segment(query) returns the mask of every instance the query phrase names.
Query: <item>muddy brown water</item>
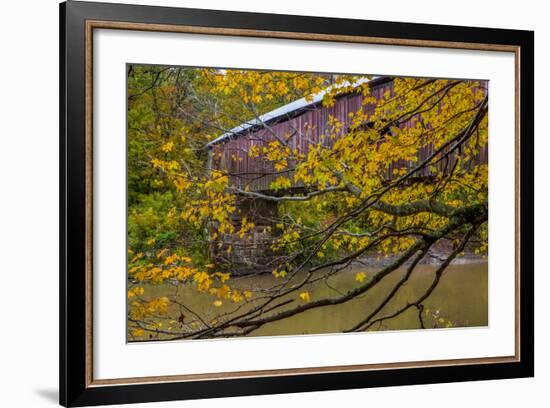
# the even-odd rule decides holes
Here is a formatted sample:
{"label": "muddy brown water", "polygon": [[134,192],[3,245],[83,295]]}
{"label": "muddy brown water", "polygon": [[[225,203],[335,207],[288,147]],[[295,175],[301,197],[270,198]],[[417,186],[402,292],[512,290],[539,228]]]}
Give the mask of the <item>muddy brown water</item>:
{"label": "muddy brown water", "polygon": [[[423,320],[427,328],[462,327],[487,326],[488,322],[488,265],[486,261],[467,261],[469,262],[451,264],[444,273],[438,286],[424,304]],[[363,319],[378,306],[406,271],[402,268],[383,279],[380,283],[367,292],[345,303],[312,309],[289,318],[266,324],[250,334],[256,336],[337,333],[350,328]],[[146,297],[177,296],[177,300],[202,316],[205,321],[217,320],[220,315],[234,309],[237,306],[227,299],[220,308],[213,305],[213,296],[196,292],[195,288],[182,285],[176,287],[170,284],[146,286]],[[391,313],[422,295],[432,282],[436,266],[427,264],[417,266],[413,274],[392,299],[376,316],[383,316]],[[318,282],[306,288],[310,295],[311,301],[326,297],[335,297],[361,284],[355,278],[357,272],[364,271],[368,278],[375,273],[376,269],[361,269],[355,268],[338,273],[324,282]],[[417,308],[410,308],[408,311],[394,318],[372,326],[370,330],[395,330],[418,329],[420,325]],[[233,279],[231,285],[240,287],[242,290],[269,287],[279,282],[273,275],[260,275]],[[180,309],[173,307],[170,311],[170,318],[163,321],[163,327],[178,331],[196,329],[200,323],[194,323],[191,313],[184,312],[185,317],[183,325],[174,322],[180,315]],[[295,300],[288,308],[303,302],[295,293],[291,296]],[[152,340],[167,338],[162,335],[155,335]]]}

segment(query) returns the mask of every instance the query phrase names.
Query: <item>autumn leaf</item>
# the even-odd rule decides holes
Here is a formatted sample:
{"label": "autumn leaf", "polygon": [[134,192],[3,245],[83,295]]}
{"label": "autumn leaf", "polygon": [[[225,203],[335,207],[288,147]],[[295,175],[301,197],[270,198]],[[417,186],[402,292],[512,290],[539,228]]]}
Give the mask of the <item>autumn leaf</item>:
{"label": "autumn leaf", "polygon": [[136,328],[138,329],[133,329],[132,331],[132,335],[135,337],[139,337],[143,335],[144,334],[144,330],[140,328]]}
{"label": "autumn leaf", "polygon": [[174,147],[174,143],[171,141],[166,143],[161,147],[161,150],[164,152],[170,152],[172,151]]}
{"label": "autumn leaf", "polygon": [[128,299],[132,298],[139,295],[143,295],[144,291],[144,288],[142,287],[135,287],[129,290],[128,291]]}
{"label": "autumn leaf", "polygon": [[359,282],[363,282],[366,278],[366,276],[365,272],[357,272],[355,276],[355,280]]}

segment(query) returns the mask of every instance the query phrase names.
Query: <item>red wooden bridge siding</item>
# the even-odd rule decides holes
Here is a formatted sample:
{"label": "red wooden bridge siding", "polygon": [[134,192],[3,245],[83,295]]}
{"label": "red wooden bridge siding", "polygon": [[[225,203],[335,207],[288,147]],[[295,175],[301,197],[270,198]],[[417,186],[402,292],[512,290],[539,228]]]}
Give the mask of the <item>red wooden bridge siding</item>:
{"label": "red wooden bridge siding", "polygon": [[[270,130],[257,127],[212,146],[212,167],[229,172],[230,178],[230,184],[242,188],[248,186],[251,191],[270,191],[270,185],[279,175],[292,176],[290,172],[281,174],[276,172],[271,163],[260,158],[250,158],[248,154],[250,148],[255,145],[260,149],[275,139]],[[363,95],[353,93],[338,97],[332,107],[323,107],[321,103],[310,106],[299,112],[289,112],[286,117],[281,118],[273,123],[269,123],[269,127],[281,137],[295,133],[288,141],[290,147],[302,153],[307,154],[311,143],[318,143],[327,130],[329,114],[345,124],[350,122],[348,114],[362,109],[367,113],[372,113],[374,108],[372,104],[362,106]],[[393,90],[393,80],[385,78],[381,80],[375,80],[371,86],[371,94],[380,100],[385,92]],[[389,165],[387,177],[390,178],[394,168],[412,166],[414,162],[399,161]],[[421,161],[427,157],[434,151],[429,146],[419,149],[417,161]],[[477,158],[480,162],[487,163],[488,157],[488,151],[484,147]],[[325,137],[322,142],[329,148],[335,141]],[[424,170],[416,176],[423,177],[429,176],[429,169]],[[443,160],[437,165],[442,172],[444,165]],[[403,126],[409,126],[414,119]]]}

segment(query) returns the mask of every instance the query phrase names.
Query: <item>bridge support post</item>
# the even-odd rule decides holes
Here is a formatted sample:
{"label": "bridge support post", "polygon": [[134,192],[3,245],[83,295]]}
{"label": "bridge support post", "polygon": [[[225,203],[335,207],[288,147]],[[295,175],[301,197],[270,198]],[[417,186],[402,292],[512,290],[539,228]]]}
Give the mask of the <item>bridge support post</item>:
{"label": "bridge support post", "polygon": [[[263,199],[240,198],[238,201],[237,210],[232,221],[235,228],[234,234],[222,234],[223,242],[221,246],[214,247],[211,254],[215,262],[221,266],[226,265],[230,272],[237,275],[270,272],[275,268],[272,246],[277,215],[277,203]],[[241,236],[239,233],[245,216],[247,221],[253,223],[254,227]]]}

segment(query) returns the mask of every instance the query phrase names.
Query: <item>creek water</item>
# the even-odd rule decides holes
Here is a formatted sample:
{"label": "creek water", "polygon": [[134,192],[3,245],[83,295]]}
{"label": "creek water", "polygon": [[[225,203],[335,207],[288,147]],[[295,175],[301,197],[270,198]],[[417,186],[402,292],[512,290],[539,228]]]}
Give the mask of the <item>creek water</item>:
{"label": "creek water", "polygon": [[[429,298],[423,302],[424,307],[422,318],[426,328],[463,327],[484,326],[488,325],[488,265],[486,261],[453,262],[445,271],[438,285]],[[249,335],[260,336],[333,333],[341,332],[352,327],[364,318],[378,306],[405,272],[403,268],[389,275],[367,292],[345,303],[312,309],[288,318],[267,324],[254,331]],[[179,301],[206,319],[215,320],[218,316],[235,308],[227,299],[221,307],[214,306],[212,295],[198,293],[194,288],[182,285],[178,287],[167,284],[146,287],[147,297],[176,296]],[[376,316],[384,316],[392,313],[409,302],[413,302],[425,292],[434,278],[435,265],[425,264],[416,267],[411,277],[399,290],[392,299]],[[354,268],[337,273],[325,281],[320,281],[305,288],[309,293],[311,301],[327,297],[336,297],[361,284],[355,278],[357,272],[365,272],[367,280],[379,269],[371,268]],[[403,330],[420,328],[419,311],[413,307],[396,317],[374,325],[368,330]],[[245,277],[241,277],[231,281],[232,286],[236,286],[244,290],[270,287],[278,282],[276,278],[268,274]],[[171,319],[177,319],[181,312],[179,308],[170,310]],[[293,307],[301,301],[295,292],[292,296],[295,300],[289,307]],[[185,321],[192,321],[192,315],[186,312]]]}

